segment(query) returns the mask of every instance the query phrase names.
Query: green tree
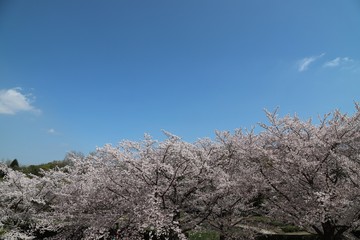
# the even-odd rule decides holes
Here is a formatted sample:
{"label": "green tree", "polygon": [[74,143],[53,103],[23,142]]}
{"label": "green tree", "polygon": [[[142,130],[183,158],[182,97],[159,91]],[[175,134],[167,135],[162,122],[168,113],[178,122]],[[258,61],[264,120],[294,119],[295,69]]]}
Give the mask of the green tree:
{"label": "green tree", "polygon": [[19,164],[17,159],[15,159],[10,163],[9,167],[15,170],[19,169]]}

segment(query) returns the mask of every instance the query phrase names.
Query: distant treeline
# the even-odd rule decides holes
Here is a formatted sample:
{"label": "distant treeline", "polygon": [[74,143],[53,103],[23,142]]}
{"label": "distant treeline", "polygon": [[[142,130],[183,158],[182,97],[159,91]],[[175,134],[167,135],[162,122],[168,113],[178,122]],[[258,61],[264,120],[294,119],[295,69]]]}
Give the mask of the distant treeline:
{"label": "distant treeline", "polygon": [[[47,170],[53,169],[57,167],[61,168],[70,164],[70,161],[66,159],[64,160],[57,160],[42,164],[36,165],[23,165],[25,166],[20,165],[18,160],[14,159],[13,161],[9,160],[5,161],[6,165],[7,165],[14,170],[16,170],[24,173],[28,175],[31,175],[42,176],[41,172],[43,171],[41,170],[49,171]],[[0,177],[3,177],[3,173],[0,172]]]}

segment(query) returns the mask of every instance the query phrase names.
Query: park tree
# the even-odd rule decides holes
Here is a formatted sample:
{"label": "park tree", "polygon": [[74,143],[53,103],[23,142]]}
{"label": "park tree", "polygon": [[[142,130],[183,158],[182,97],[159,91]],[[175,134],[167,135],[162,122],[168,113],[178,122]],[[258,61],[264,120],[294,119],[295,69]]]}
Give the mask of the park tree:
{"label": "park tree", "polygon": [[81,237],[108,236],[112,228],[116,227],[117,234],[124,237],[140,238],[147,234],[159,236],[170,235],[177,238],[185,238],[184,234],[202,222],[208,217],[212,207],[217,198],[215,189],[211,188],[218,176],[205,160],[209,159],[194,145],[186,143],[175,136],[168,135],[168,140],[159,143],[148,136],[141,142],[124,141],[117,147],[106,145],[87,157],[81,157],[74,155],[73,166],[67,173],[67,183],[58,195],[60,204],[55,207],[59,214],[69,216],[66,220],[68,225],[63,227],[68,234],[71,227],[74,231],[82,228]]}
{"label": "park tree", "polygon": [[17,159],[15,159],[10,163],[9,167],[16,170],[19,168],[19,164]]}
{"label": "park tree", "polygon": [[[228,139],[215,142],[208,139],[204,139],[192,144],[185,142],[176,136],[166,133],[167,138],[164,142],[155,141],[149,135],[141,142],[122,141],[117,147],[106,145],[87,156],[72,155],[67,157],[73,162],[66,171],[57,172],[53,170],[45,173],[45,177],[50,178],[54,174],[61,175],[66,183],[55,193],[57,201],[53,206],[54,211],[53,222],[57,224],[58,234],[55,238],[61,239],[82,238],[87,239],[112,237],[138,239],[152,239],[152,237],[170,237],[170,239],[185,239],[188,232],[202,226],[211,227],[221,231],[222,239],[230,239],[234,237],[232,231],[236,224],[249,214],[252,207],[251,199],[255,192],[255,187],[250,187],[249,174],[245,175],[245,170],[236,175],[236,169],[241,169],[242,159],[234,157],[235,145],[228,149],[231,143]],[[253,173],[248,168],[247,173]]]}
{"label": "park tree", "polygon": [[[251,239],[255,237],[255,233],[251,228],[247,228],[250,219],[255,215],[264,213],[259,207],[255,206],[255,202],[258,196],[263,191],[262,182],[257,170],[257,165],[250,161],[247,154],[249,137],[255,134],[251,131],[244,131],[238,128],[233,135],[229,131],[220,132],[216,132],[216,139],[210,143],[208,148],[212,153],[211,167],[221,169],[222,174],[221,181],[218,188],[218,198],[212,208],[212,212],[206,222],[209,227],[219,232],[220,239]],[[201,139],[200,143],[205,141]]]}
{"label": "park tree", "polygon": [[52,191],[54,190],[54,186],[51,181],[44,178],[40,178],[34,175],[30,177],[22,173],[11,168],[4,164],[0,164],[0,171],[4,173],[4,177],[0,182],[0,187],[1,191],[0,198],[0,228],[5,232],[4,239],[33,239],[35,230],[44,231],[52,225],[47,218],[47,212],[51,211],[50,207],[53,199]]}
{"label": "park tree", "polygon": [[260,124],[264,129],[249,148],[250,158],[259,164],[259,170],[271,191],[271,195],[268,198],[269,213],[278,218],[303,227],[308,231],[317,234],[324,240],[337,240],[345,238],[352,238],[350,231],[356,228],[359,223],[360,209],[360,109],[357,104],[355,115],[349,116],[337,110],[322,117],[316,125],[311,120],[303,121],[298,116],[278,118],[276,111],[272,113],[266,112],[270,124]]}

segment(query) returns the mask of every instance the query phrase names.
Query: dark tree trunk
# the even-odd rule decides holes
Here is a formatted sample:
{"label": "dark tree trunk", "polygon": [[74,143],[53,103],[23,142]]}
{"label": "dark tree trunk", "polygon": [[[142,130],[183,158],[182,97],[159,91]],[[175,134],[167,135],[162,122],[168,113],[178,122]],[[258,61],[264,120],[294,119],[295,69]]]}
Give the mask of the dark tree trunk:
{"label": "dark tree trunk", "polygon": [[323,233],[322,240],[335,240],[335,227],[328,221],[324,223],[322,223]]}
{"label": "dark tree trunk", "polygon": [[220,233],[219,240],[226,240],[226,236],[222,233]]}
{"label": "dark tree trunk", "polygon": [[339,240],[343,239],[343,234],[346,230],[350,229],[346,226],[337,226],[330,221],[325,221],[327,222],[321,223],[322,227],[322,231],[318,228],[315,226],[312,227],[315,229],[319,236],[321,240]]}
{"label": "dark tree trunk", "polygon": [[225,230],[223,224],[221,224],[219,228],[220,231],[219,232],[220,236],[219,234],[219,240],[226,240],[226,236],[224,232],[225,232]]}

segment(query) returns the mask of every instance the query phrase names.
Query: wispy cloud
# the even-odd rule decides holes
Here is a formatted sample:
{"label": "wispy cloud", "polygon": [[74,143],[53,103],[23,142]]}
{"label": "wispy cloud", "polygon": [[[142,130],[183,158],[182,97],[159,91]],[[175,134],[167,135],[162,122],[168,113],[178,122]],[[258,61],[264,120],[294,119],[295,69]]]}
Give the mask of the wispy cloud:
{"label": "wispy cloud", "polygon": [[47,134],[55,136],[59,136],[63,134],[57,130],[53,128],[50,128],[46,130]]}
{"label": "wispy cloud", "polygon": [[54,130],[56,129],[50,128],[50,130],[49,128],[47,132],[50,134],[54,134],[58,133]]}
{"label": "wispy cloud", "polygon": [[330,61],[325,62],[323,65],[323,67],[336,67],[346,65],[354,61],[351,58],[347,57],[338,57]]}
{"label": "wispy cloud", "polygon": [[315,56],[308,57],[304,58],[299,61],[298,62],[297,68],[299,72],[301,72],[305,71],[309,68],[310,64],[311,64],[325,55],[325,53],[322,53],[322,54]]}
{"label": "wispy cloud", "polygon": [[40,113],[41,111],[33,106],[32,104],[34,97],[31,95],[26,95],[22,93],[21,92],[21,88],[14,88],[10,89],[0,89],[0,114],[4,114],[13,115],[19,112],[24,111],[36,113]]}

